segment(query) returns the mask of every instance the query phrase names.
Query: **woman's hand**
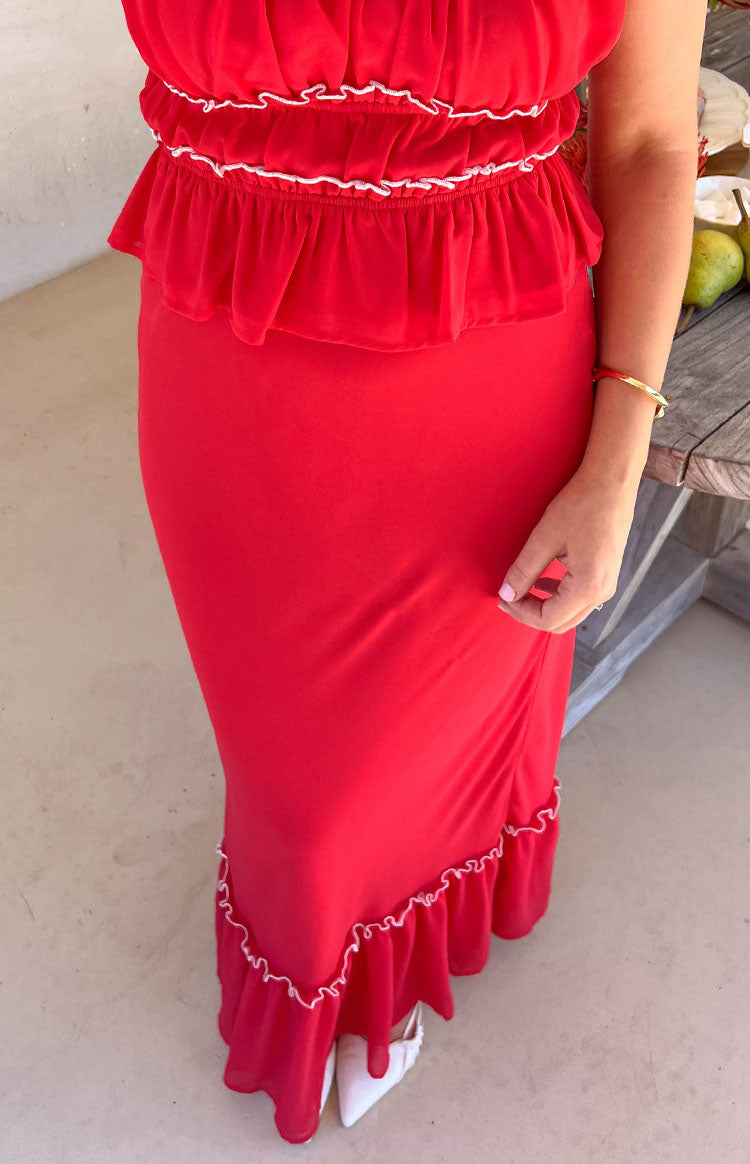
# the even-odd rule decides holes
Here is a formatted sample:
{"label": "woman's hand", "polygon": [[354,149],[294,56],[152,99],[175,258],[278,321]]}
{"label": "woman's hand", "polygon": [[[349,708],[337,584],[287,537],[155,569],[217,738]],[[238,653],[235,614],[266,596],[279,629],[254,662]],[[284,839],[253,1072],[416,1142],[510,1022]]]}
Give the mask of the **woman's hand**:
{"label": "woman's hand", "polygon": [[[634,511],[638,481],[617,485],[579,469],[548,505],[505,578],[498,604],[502,610],[529,626],[554,633],[562,633],[582,622],[594,608],[614,595]],[[555,557],[568,569],[563,579],[537,579]],[[531,586],[550,593],[551,597],[539,599],[527,593]],[[511,587],[516,596],[510,601],[510,593],[504,587]]]}

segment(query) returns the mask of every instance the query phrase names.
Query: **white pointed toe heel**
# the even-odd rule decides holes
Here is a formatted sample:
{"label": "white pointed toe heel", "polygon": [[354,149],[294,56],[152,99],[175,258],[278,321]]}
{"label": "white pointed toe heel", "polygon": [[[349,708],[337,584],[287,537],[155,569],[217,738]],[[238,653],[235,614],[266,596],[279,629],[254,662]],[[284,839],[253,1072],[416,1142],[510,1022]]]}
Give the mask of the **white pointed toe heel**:
{"label": "white pointed toe heel", "polygon": [[423,1039],[424,1032],[422,1002],[418,1001],[410,1014],[403,1036],[389,1044],[389,1066],[383,1078],[372,1078],[367,1067],[367,1040],[359,1035],[346,1033],[339,1036],[336,1072],[340,1114],[343,1125],[349,1128],[384,1095],[401,1080],[417,1058]]}

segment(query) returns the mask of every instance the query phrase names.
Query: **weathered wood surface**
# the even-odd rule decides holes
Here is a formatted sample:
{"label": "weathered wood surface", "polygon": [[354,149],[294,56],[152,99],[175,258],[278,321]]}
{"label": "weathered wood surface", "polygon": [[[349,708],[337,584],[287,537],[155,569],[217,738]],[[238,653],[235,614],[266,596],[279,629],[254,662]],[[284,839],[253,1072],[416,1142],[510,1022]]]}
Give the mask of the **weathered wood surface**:
{"label": "weathered wood surface", "polygon": [[[750,499],[750,403],[727,421],[694,449],[688,462],[684,482],[688,488],[740,499]],[[750,377],[750,350],[747,359],[747,372]]]}
{"label": "weathered wood surface", "polygon": [[[750,403],[750,286],[744,282],[741,291],[705,312],[699,325],[690,328],[673,342],[663,387],[672,400],[663,417],[654,420],[649,454],[644,472],[647,477],[674,485],[685,484],[708,492],[750,498],[750,431],[746,409]],[[688,483],[690,461],[699,454],[700,465]],[[721,459],[726,454],[728,465],[726,472],[721,470]]]}
{"label": "weathered wood surface", "polygon": [[746,11],[723,8],[708,14],[703,44],[701,62],[702,66],[722,72],[750,90],[750,49],[748,43],[748,30],[750,26],[750,14]]}
{"label": "weathered wood surface", "polygon": [[[710,308],[694,311],[685,330],[675,337],[662,389],[672,400],[664,416],[654,421],[651,445],[644,475],[657,481],[738,497],[750,497],[745,467],[750,471],[750,431],[747,427],[747,413],[737,423],[734,418],[750,404],[750,288],[744,278],[736,287],[720,296]],[[708,14],[701,64],[721,72],[750,90],[750,13],[725,9]],[[725,451],[728,463],[726,472],[720,467]],[[698,458],[693,472],[690,462],[696,454]]]}

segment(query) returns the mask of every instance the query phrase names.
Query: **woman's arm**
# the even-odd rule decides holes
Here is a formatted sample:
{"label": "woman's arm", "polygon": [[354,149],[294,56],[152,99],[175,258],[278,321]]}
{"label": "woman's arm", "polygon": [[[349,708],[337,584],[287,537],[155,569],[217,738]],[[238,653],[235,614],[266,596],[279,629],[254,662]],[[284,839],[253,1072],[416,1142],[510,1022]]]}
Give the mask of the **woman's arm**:
{"label": "woman's arm", "polygon": [[[625,25],[614,49],[589,74],[588,160],[590,198],[606,230],[601,259],[593,269],[598,337],[597,362],[632,375],[661,389],[687,278],[692,240],[698,138],[696,100],[707,0],[628,0]],[[647,457],[655,405],[644,392],[611,379],[598,382],[591,437],[585,455],[585,468],[606,481],[638,484]]]}
{"label": "woman's arm", "polygon": [[[590,196],[606,232],[601,257],[594,270],[597,335],[596,362],[630,374],[661,389],[686,282],[691,251],[698,140],[696,100],[707,0],[628,0],[625,22],[616,46],[589,74],[588,146]],[[612,378],[602,378],[597,385],[591,430],[581,466],[567,486],[553,499],[504,579],[516,594],[513,601],[500,600],[501,609],[533,627],[561,633],[580,623],[593,608],[614,594],[632,518],[638,486],[647,457],[656,405],[645,392]],[[555,556],[569,571],[559,583],[550,583],[551,598],[537,599],[526,593]]]}

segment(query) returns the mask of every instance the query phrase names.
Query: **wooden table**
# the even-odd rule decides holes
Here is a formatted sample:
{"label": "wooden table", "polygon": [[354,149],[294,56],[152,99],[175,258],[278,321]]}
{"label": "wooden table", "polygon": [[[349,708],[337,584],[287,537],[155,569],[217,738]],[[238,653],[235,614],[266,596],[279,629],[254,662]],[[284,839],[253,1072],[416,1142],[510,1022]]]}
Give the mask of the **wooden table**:
{"label": "wooden table", "polygon": [[[577,627],[575,656],[564,735],[617,684],[630,663],[683,611],[701,596],[750,621],[750,287],[744,278],[738,286],[721,296],[711,308],[694,312],[686,329],[675,337],[662,390],[672,398],[664,416],[655,420],[648,459],[640,485],[616,595]],[[750,13],[725,9],[709,14],[701,64],[720,71],[750,90]],[[724,172],[720,154],[710,158],[706,173]],[[750,174],[747,162],[741,174]]]}

